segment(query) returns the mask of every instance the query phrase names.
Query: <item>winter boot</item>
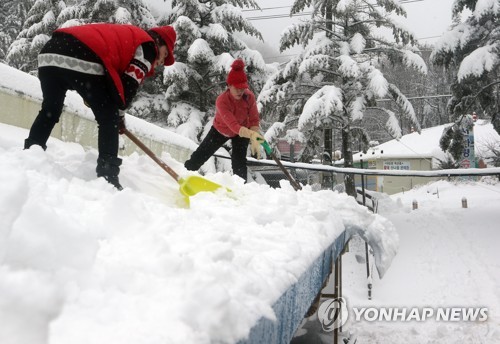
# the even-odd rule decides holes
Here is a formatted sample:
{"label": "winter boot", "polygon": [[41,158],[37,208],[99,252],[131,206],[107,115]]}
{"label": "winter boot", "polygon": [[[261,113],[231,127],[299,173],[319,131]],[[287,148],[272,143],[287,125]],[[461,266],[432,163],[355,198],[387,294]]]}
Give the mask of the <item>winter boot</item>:
{"label": "winter boot", "polygon": [[122,163],[122,159],[116,157],[107,156],[103,157],[98,157],[97,162],[96,172],[98,177],[103,177],[106,181],[114,186],[117,190],[121,190],[124,188],[120,185],[118,176],[120,171],[119,167]]}
{"label": "winter boot", "polygon": [[44,144],[41,144],[32,139],[28,138],[26,138],[24,144],[24,149],[29,149],[30,147],[34,145],[38,145],[41,146],[45,151],[47,148],[48,147]]}

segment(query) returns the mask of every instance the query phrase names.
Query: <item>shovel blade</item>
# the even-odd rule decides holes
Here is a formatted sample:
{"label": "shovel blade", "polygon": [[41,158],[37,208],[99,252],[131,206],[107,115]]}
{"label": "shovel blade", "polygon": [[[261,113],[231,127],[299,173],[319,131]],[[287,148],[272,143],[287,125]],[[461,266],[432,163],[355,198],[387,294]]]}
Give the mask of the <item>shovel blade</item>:
{"label": "shovel blade", "polygon": [[189,177],[179,179],[180,191],[185,197],[193,196],[200,192],[212,192],[222,187],[222,186],[218,184],[204,178],[197,176],[187,176]]}

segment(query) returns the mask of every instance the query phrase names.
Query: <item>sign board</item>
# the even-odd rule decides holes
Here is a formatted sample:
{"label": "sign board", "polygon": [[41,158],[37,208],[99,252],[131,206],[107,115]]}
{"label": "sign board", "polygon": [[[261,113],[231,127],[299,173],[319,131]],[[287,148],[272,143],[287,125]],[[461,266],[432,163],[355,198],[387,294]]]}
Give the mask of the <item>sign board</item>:
{"label": "sign board", "polygon": [[460,162],[460,168],[476,168],[476,162],[474,148],[474,138],[473,125],[470,129],[461,127],[461,129],[464,136],[465,146],[462,155],[462,159]]}
{"label": "sign board", "polygon": [[410,170],[410,163],[409,161],[405,161],[394,160],[390,161],[383,161],[383,169],[386,170]]}

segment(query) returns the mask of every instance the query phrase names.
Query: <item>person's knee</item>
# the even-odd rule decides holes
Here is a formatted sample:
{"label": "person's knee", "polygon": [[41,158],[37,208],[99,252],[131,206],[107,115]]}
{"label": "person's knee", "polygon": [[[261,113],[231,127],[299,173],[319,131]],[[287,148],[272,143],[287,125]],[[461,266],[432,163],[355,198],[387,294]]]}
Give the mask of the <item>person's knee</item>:
{"label": "person's knee", "polygon": [[52,104],[48,105],[47,104],[43,104],[42,108],[39,113],[38,118],[39,120],[43,125],[52,127],[59,122],[62,111],[63,105],[56,104]]}
{"label": "person's knee", "polygon": [[98,125],[98,135],[99,139],[102,143],[106,142],[108,144],[114,142],[118,145],[119,127],[119,116],[114,116],[108,113],[108,116],[102,115],[96,116],[96,120]]}
{"label": "person's knee", "polygon": [[109,111],[100,111],[102,110],[97,111],[93,110],[95,118],[99,126],[112,127],[114,126],[118,127],[119,121],[120,123],[120,119],[117,109],[115,113],[114,109],[110,109]]}

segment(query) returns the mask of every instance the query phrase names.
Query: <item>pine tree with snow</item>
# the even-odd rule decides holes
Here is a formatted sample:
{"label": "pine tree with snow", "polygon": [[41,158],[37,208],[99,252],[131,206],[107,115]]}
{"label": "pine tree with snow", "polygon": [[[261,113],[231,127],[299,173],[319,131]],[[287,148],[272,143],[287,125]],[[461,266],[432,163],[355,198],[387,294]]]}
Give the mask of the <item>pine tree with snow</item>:
{"label": "pine tree with snow", "polygon": [[[307,138],[306,154],[309,158],[315,155],[321,156],[323,150],[331,157],[331,147],[319,147],[320,141],[329,142],[329,137],[322,138],[324,132],[330,132],[330,128],[340,128],[342,139],[342,153],[345,168],[353,166],[353,140],[357,140],[363,150],[370,142],[368,134],[359,124],[363,121],[364,113],[370,108],[385,116],[387,129],[395,137],[402,136],[398,118],[402,115],[418,132],[420,128],[412,105],[393,83],[388,82],[380,70],[381,57],[385,56],[391,62],[404,64],[426,74],[427,68],[414,45],[415,38],[394,20],[394,16],[405,16],[405,11],[396,0],[296,0],[292,6],[291,15],[301,12],[308,6],[312,9],[311,18],[287,28],[281,38],[281,51],[300,43],[304,48],[303,52],[291,61],[267,83],[260,95],[259,102],[264,109],[278,114],[278,124],[271,127],[272,133],[266,133],[266,138],[272,140],[273,136],[289,128],[297,127]],[[398,113],[377,106],[376,99],[390,97],[398,106]],[[355,194],[353,176],[345,175],[346,192],[351,195]],[[389,28],[394,41],[377,33],[377,28]]]}
{"label": "pine tree with snow", "polygon": [[[401,65],[395,65],[391,63],[385,63],[381,69],[387,79],[391,82],[396,83],[403,94],[413,96],[412,104],[420,124],[424,128],[428,128],[449,123],[450,120],[447,109],[447,105],[450,91],[449,86],[456,76],[457,69],[450,66],[449,70],[431,63],[430,57],[433,47],[424,45],[419,45],[422,57],[428,66],[428,74],[423,74]],[[404,132],[408,132],[409,127],[402,122],[401,126]],[[389,109],[393,111],[397,111],[396,107],[390,105]],[[385,106],[386,102],[379,102]],[[384,142],[388,140],[380,140]]]}
{"label": "pine tree with snow", "polygon": [[[491,118],[495,130],[500,133],[500,2],[496,0],[456,0],[452,11],[455,25],[437,42],[431,57],[436,64],[457,67],[458,71],[455,82],[451,86],[452,98],[448,104],[448,108],[452,118],[457,123],[445,129],[440,144],[442,149],[449,152],[455,157],[460,156],[465,144],[464,140],[460,140],[460,127],[474,111],[482,118]],[[465,10],[471,11],[471,15],[463,22],[459,21]]]}
{"label": "pine tree with snow", "polygon": [[61,11],[67,6],[63,0],[36,0],[28,12],[26,19],[23,25],[23,29],[9,47],[6,59],[8,64],[23,71],[31,73],[36,73],[37,67],[37,57],[38,53],[43,46],[50,38],[51,32],[57,28],[56,20]]}
{"label": "pine tree with snow", "polygon": [[97,22],[105,22],[137,25],[146,28],[155,26],[155,19],[142,0],[83,0],[71,1],[72,5],[68,6],[63,0],[36,0],[28,13],[22,30],[9,48],[7,58],[9,64],[21,70],[35,74],[37,69],[37,56],[40,50],[49,39],[53,31],[58,28]]}
{"label": "pine tree with snow", "polygon": [[0,3],[0,61],[5,62],[5,60],[9,46],[15,39],[21,30],[29,9],[32,3],[32,0],[5,0]]}
{"label": "pine tree with snow", "polygon": [[[464,134],[462,130],[465,129],[472,130],[473,125],[472,121],[464,121],[464,123],[456,123],[449,127],[444,130],[439,142],[440,148],[444,151],[450,154],[451,157],[456,161],[460,161],[464,150],[465,144]],[[472,117],[469,115],[467,115],[463,118]]]}
{"label": "pine tree with snow", "polygon": [[101,22],[136,25],[144,29],[148,29],[156,25],[156,21],[148,6],[143,0],[79,0],[76,4],[69,6],[61,12],[57,20],[58,26],[72,26],[80,24],[94,23]]}
{"label": "pine tree with snow", "polygon": [[[267,67],[260,53],[250,49],[234,34],[242,33],[262,39],[261,34],[242,16],[241,7],[259,8],[254,0],[221,0],[217,1],[185,0],[173,0],[171,13],[158,22],[162,25],[173,25],[177,33],[177,40],[175,49],[176,63],[164,69],[164,95],[144,97],[132,105],[131,113],[141,116],[153,116],[161,125],[169,127],[197,142],[203,138],[206,129],[210,126],[214,113],[215,98],[225,89],[225,79],[234,59],[240,57],[245,61],[250,87],[255,91],[267,71]],[[161,123],[164,113],[170,113],[165,123]]]}

